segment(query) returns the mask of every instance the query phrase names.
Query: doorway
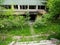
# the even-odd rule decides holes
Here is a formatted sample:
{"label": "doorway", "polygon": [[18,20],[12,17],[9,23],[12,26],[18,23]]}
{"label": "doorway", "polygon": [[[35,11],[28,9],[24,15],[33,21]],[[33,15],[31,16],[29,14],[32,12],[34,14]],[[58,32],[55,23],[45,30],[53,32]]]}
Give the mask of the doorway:
{"label": "doorway", "polygon": [[30,14],[30,21],[34,22],[36,20],[36,16],[38,15],[35,14]]}

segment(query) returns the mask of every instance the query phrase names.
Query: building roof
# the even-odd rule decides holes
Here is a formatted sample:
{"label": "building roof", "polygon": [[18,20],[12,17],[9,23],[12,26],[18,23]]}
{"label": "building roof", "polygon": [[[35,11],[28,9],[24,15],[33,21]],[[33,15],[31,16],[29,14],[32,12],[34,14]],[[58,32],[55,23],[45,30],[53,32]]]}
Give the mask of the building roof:
{"label": "building roof", "polygon": [[43,5],[43,3],[42,2],[46,0],[4,0],[3,5]]}

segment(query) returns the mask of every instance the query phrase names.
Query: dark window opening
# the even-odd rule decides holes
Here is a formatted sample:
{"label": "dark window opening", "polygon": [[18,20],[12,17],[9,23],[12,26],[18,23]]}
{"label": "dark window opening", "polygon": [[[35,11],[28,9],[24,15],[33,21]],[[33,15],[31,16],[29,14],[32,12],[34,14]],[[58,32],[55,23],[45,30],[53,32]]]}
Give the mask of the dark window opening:
{"label": "dark window opening", "polygon": [[11,9],[11,5],[0,5],[2,7],[6,9]]}
{"label": "dark window opening", "polygon": [[14,9],[18,9],[18,5],[14,5]]}
{"label": "dark window opening", "polygon": [[30,4],[29,9],[36,9],[36,5],[31,5]]}
{"label": "dark window opening", "polygon": [[20,5],[20,9],[27,9],[29,7],[26,5]]}
{"label": "dark window opening", "polygon": [[[30,17],[29,21],[34,22],[36,20],[37,14],[30,14],[29,17]],[[24,13],[23,16],[26,20],[27,16],[26,13],[25,15]]]}
{"label": "dark window opening", "polygon": [[45,9],[45,6],[41,6],[41,9]]}
{"label": "dark window opening", "polygon": [[33,21],[33,23],[36,19],[36,14],[30,14],[30,21]]}
{"label": "dark window opening", "polygon": [[41,9],[41,6],[38,5],[38,9]]}

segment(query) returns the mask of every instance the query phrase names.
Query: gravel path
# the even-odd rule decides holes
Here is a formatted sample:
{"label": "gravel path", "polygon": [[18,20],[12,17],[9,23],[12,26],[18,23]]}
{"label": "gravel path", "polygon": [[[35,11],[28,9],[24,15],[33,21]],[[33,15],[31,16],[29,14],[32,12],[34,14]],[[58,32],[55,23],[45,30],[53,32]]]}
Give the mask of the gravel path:
{"label": "gravel path", "polygon": [[29,22],[30,27],[30,31],[31,35],[35,35],[35,32],[33,28],[33,22]]}
{"label": "gravel path", "polygon": [[[47,40],[42,40],[39,42],[35,41],[27,42],[17,42],[12,45],[57,45],[51,42],[53,41]],[[13,40],[12,44],[14,42]],[[10,43],[9,45],[11,45]]]}

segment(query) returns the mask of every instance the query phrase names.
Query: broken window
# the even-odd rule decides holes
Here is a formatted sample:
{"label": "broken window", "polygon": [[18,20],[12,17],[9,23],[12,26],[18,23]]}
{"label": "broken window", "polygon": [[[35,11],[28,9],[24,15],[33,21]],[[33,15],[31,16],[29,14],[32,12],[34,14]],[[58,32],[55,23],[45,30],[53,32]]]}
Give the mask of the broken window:
{"label": "broken window", "polygon": [[36,5],[31,5],[30,4],[29,9],[36,9]]}
{"label": "broken window", "polygon": [[18,9],[18,5],[14,5],[14,9]]}
{"label": "broken window", "polygon": [[11,9],[11,5],[0,5],[2,7],[6,9]]}
{"label": "broken window", "polygon": [[20,9],[27,9],[29,7],[26,5],[20,5]]}

